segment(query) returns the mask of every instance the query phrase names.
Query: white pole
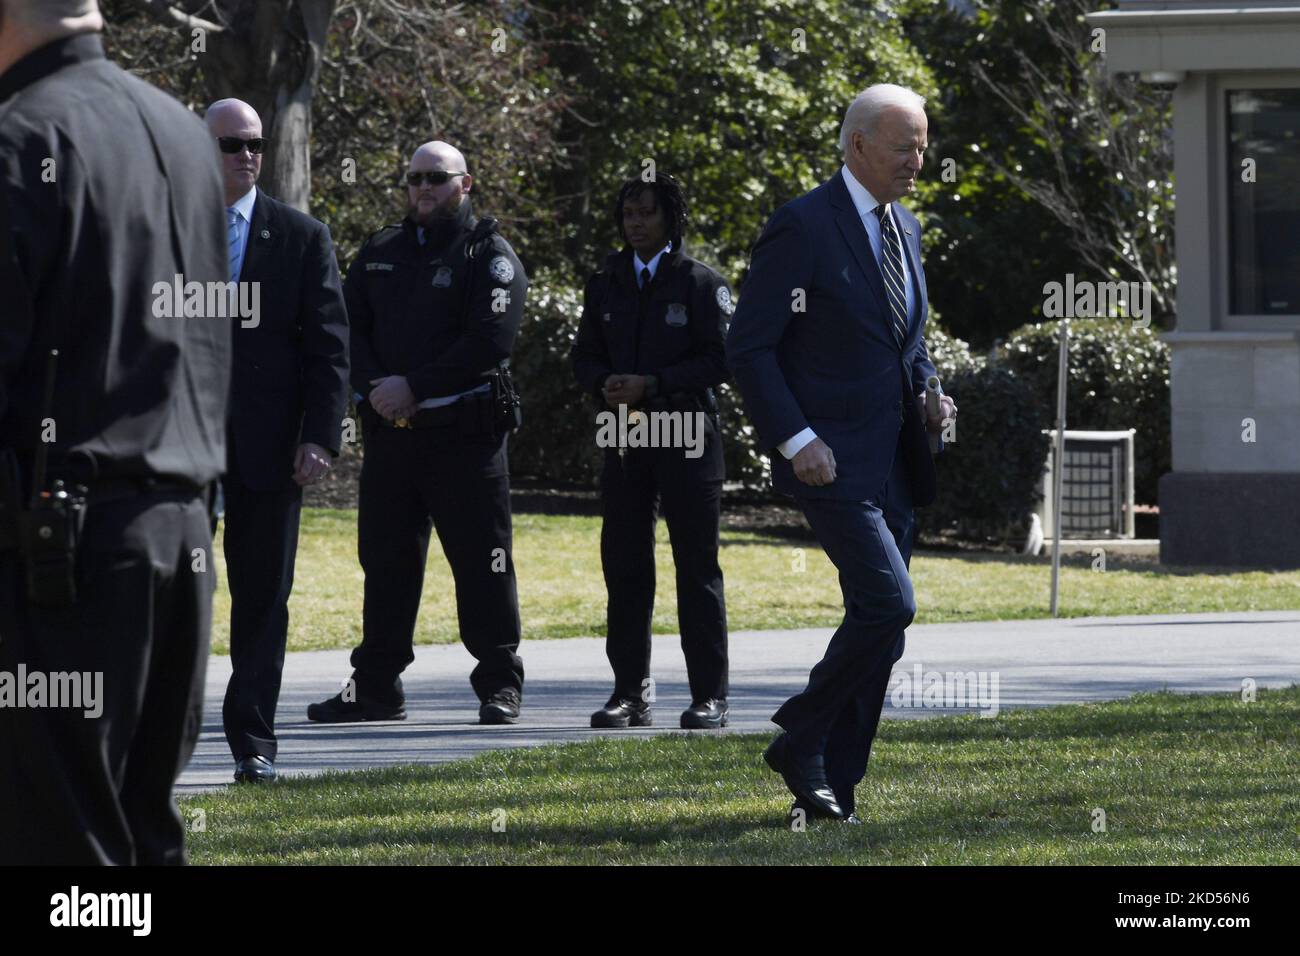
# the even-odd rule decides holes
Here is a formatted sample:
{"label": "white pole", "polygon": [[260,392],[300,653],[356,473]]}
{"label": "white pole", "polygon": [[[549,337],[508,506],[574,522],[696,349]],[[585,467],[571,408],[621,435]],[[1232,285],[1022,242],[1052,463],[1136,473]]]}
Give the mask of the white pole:
{"label": "white pole", "polygon": [[1054,618],[1058,616],[1059,573],[1062,526],[1062,504],[1068,373],[1069,335],[1068,319],[1062,319],[1060,326],[1060,342],[1058,362],[1058,388],[1053,457],[1053,542],[1051,588],[1051,613]]}

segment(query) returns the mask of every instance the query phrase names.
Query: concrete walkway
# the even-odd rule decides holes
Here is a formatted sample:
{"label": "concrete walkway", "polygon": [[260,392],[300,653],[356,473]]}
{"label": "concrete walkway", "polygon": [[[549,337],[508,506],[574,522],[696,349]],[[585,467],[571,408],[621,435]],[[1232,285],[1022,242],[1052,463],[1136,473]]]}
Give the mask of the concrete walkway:
{"label": "concrete walkway", "polygon": [[[1005,709],[1114,699],[1163,688],[1180,692],[1240,692],[1243,679],[1252,678],[1260,689],[1300,683],[1300,615],[1299,611],[1171,615],[922,625],[908,629],[906,654],[895,666],[891,687],[915,688],[918,702],[929,672],[984,672],[986,694],[997,678],[997,705]],[[417,646],[414,662],[404,675],[408,717],[404,722],[322,725],[306,721],[306,704],[333,695],[350,673],[347,650],[288,654],[277,723],[280,745],[277,769],[283,775],[455,760],[489,749],[583,740],[601,734],[651,734],[677,731],[680,711],[690,702],[678,638],[656,637],[653,665],[657,696],[654,729],[593,732],[588,715],[607,700],[612,682],[601,639],[527,640],[521,648],[527,676],[522,719],[513,727],[478,727],[476,701],[467,681],[472,659],[460,645]],[[804,686],[809,669],[821,658],[832,629],[732,632],[730,732],[772,732],[769,718],[782,701]],[[191,792],[229,783],[234,768],[221,727],[221,702],[230,671],[228,656],[213,656],[209,665],[203,732],[195,756],[178,784],[178,792]],[[967,707],[901,707],[886,699],[887,718],[921,717],[988,710],[987,701],[974,698]]]}

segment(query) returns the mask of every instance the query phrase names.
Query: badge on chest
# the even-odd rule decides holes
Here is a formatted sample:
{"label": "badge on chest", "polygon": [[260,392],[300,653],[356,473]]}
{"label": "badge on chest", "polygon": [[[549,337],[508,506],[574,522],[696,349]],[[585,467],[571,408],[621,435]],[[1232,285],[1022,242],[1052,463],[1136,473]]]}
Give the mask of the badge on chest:
{"label": "badge on chest", "polygon": [[686,325],[688,321],[688,313],[685,305],[681,303],[669,303],[666,308],[665,315],[665,321],[668,326],[675,327],[681,327]]}
{"label": "badge on chest", "polygon": [[439,266],[434,275],[432,281],[432,286],[436,288],[446,288],[451,285],[454,273],[451,266]]}

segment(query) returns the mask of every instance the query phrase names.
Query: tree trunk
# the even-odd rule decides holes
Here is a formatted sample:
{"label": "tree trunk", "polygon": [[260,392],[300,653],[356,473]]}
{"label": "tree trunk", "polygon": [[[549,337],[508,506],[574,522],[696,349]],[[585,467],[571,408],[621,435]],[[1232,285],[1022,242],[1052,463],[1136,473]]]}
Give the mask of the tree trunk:
{"label": "tree trunk", "polygon": [[311,135],[311,108],[328,28],[338,0],[216,0],[215,4],[197,1],[166,5],[148,0],[136,1],[166,22],[191,30],[197,21],[186,21],[185,16],[202,17],[217,28],[206,31],[206,53],[200,53],[209,100],[232,97],[248,102],[261,116],[264,136],[269,140],[259,184],[265,191],[307,213],[311,191],[310,139]]}

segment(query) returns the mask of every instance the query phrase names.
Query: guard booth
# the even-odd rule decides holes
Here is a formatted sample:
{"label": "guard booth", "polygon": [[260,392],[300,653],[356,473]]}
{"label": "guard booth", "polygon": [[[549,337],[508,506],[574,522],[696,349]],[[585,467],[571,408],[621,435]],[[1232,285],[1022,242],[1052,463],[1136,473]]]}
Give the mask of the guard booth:
{"label": "guard booth", "polygon": [[1161,479],[1159,490],[1162,563],[1300,568],[1300,0],[1240,0],[1222,2],[1120,0],[1116,9],[1089,14],[1088,24],[1105,30],[1105,63],[1108,71],[1136,73],[1149,82],[1173,84],[1173,132],[1176,194],[1175,231],[1178,281],[1175,330],[1162,336],[1171,347],[1172,471]]}

